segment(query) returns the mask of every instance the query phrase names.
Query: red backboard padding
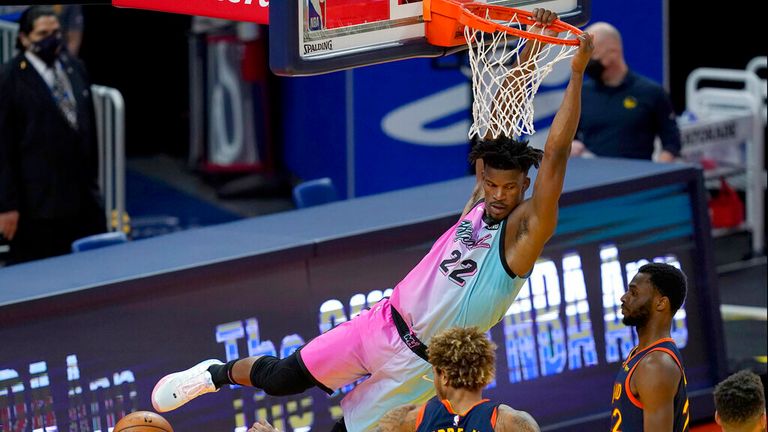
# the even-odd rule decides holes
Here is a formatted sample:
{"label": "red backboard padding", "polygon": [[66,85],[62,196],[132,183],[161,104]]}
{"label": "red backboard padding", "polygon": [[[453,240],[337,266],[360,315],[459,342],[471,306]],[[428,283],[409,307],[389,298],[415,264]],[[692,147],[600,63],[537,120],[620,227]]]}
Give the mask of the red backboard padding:
{"label": "red backboard padding", "polygon": [[231,0],[112,0],[113,6],[153,10],[159,11],[212,17],[240,21],[245,21],[265,24],[269,23],[268,0],[239,0],[235,2]]}

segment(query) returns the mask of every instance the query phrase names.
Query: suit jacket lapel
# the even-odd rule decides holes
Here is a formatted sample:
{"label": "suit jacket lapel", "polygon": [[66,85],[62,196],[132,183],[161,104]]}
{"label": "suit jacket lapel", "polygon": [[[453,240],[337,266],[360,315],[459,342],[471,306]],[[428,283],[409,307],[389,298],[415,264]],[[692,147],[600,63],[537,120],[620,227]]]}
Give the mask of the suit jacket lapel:
{"label": "suit jacket lapel", "polygon": [[[22,71],[22,75],[28,86],[37,93],[37,98],[31,100],[43,101],[47,101],[57,112],[61,120],[69,126],[69,122],[54,98],[52,90],[35,68],[23,55],[20,64]],[[63,69],[72,87],[73,97],[75,98],[78,124],[82,124],[84,113],[81,105],[88,102],[83,91],[83,84],[75,72],[71,63],[62,55],[60,59]]]}
{"label": "suit jacket lapel", "polygon": [[50,88],[42,77],[35,68],[23,55],[19,63],[20,75],[23,81],[34,94],[31,94],[29,100],[34,101],[42,101],[49,104],[59,110],[59,109],[54,99]]}

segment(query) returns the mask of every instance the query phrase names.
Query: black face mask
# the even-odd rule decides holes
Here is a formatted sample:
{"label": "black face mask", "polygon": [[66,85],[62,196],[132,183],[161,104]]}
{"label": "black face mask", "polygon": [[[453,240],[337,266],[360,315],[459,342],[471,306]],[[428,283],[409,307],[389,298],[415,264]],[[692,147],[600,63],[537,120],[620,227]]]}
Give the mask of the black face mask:
{"label": "black face mask", "polygon": [[585,69],[585,74],[592,79],[599,83],[602,83],[602,75],[606,67],[599,61],[594,59],[590,59]]}
{"label": "black face mask", "polygon": [[31,45],[30,51],[36,55],[50,67],[54,64],[60,52],[63,45],[63,40],[61,35],[53,34]]}

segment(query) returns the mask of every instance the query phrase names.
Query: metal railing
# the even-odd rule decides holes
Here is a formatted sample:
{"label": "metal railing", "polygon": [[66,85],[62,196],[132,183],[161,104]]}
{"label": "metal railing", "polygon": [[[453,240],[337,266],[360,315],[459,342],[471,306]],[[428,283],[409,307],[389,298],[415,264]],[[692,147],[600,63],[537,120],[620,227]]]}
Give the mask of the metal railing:
{"label": "metal railing", "polygon": [[762,95],[762,116],[764,126],[768,120],[768,110],[766,107],[768,100],[768,91],[767,78],[761,76],[759,72],[768,70],[768,57],[764,56],[760,56],[752,59],[747,65],[746,70],[753,73],[759,80],[760,84],[760,88],[759,90]]}
{"label": "metal railing", "polygon": [[18,28],[18,24],[1,20],[0,21],[0,64],[4,64],[14,56],[16,51],[15,47]]}
{"label": "metal railing", "polygon": [[[104,199],[107,224],[107,229],[111,231],[125,231],[126,226],[125,197],[125,117],[124,99],[117,89],[93,84],[91,91],[95,109],[99,159],[99,183]],[[15,44],[18,31],[18,24],[0,20],[0,64],[4,64],[15,55]]]}
{"label": "metal railing", "polygon": [[124,100],[120,92],[116,89],[98,85],[92,85],[91,90],[95,108],[99,157],[99,185],[104,197],[108,231],[125,231],[126,226],[125,185],[125,115]]}
{"label": "metal railing", "polygon": [[[764,92],[759,77],[751,71],[745,70],[706,68],[698,68],[691,72],[686,81],[686,104],[687,110],[703,121],[701,136],[709,137],[711,151],[707,157],[715,161],[730,162],[720,156],[737,154],[739,168],[745,174],[743,187],[746,197],[746,225],[752,232],[752,247],[755,254],[763,253],[765,246],[765,214],[764,191],[766,187],[766,172],[763,166],[765,146],[763,128]],[[744,89],[738,89],[707,86],[699,87],[704,82],[716,83],[720,82],[741,84]],[[743,137],[738,136],[740,118],[746,119]],[[716,129],[722,124],[726,124],[725,132],[719,134]],[[684,155],[689,149],[684,145],[682,151]],[[681,127],[681,131],[684,135],[686,127]],[[695,122],[689,128],[696,128]],[[716,170],[711,173],[720,176]]]}

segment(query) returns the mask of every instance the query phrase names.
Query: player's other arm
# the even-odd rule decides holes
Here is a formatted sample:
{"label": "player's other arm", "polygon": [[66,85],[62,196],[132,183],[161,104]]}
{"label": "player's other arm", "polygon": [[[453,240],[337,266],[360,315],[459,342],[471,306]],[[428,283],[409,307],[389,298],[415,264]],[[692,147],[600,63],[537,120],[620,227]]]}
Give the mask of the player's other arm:
{"label": "player's other arm", "polygon": [[[507,256],[514,259],[512,270],[518,274],[526,274],[532,267],[544,246],[554,232],[556,226],[558,211],[558,202],[562,191],[567,161],[580,117],[582,84],[584,71],[593,50],[593,42],[591,34],[585,33],[579,36],[580,46],[572,61],[572,73],[560,107],[553,121],[545,145],[543,158],[534,185],[532,197],[525,205],[518,230],[507,230],[507,236],[517,238],[507,238]],[[517,217],[513,211],[512,216]]]}
{"label": "player's other arm", "polygon": [[[529,59],[538,55],[544,42],[533,39],[527,41],[515,62],[517,62],[511,73],[506,77],[501,86],[502,89],[512,88],[511,92],[499,90],[494,97],[494,102],[492,107],[491,116],[492,122],[498,125],[507,121],[505,112],[508,108],[509,101],[504,102],[503,94],[515,94],[526,91],[523,78],[531,73],[536,69],[536,62],[529,62]],[[558,35],[558,32],[547,29],[558,17],[556,13],[546,9],[540,8],[535,8],[532,12],[535,23],[529,27],[528,32],[536,34],[542,33],[546,35],[554,37]],[[485,135],[484,139],[488,140],[493,138],[490,129]]]}
{"label": "player's other arm", "polygon": [[379,424],[373,432],[415,432],[417,428],[417,418],[421,409],[421,406],[413,405],[406,405],[391,410],[388,412],[380,419]]}
{"label": "player's other arm", "polygon": [[[556,20],[558,19],[558,15],[554,12],[543,8],[535,8],[532,12],[535,23],[528,28],[529,32],[535,34],[543,34],[547,36],[556,37],[558,32],[547,28]],[[532,73],[535,69],[535,64],[527,64],[531,57],[538,55],[541,50],[542,45],[547,43],[533,39],[529,39],[523,48],[516,61],[518,65],[522,66],[519,72],[521,76],[526,73]]]}
{"label": "player's other arm", "polygon": [[463,210],[460,220],[464,218],[478,201],[484,198],[484,191],[482,186],[483,178],[484,164],[482,159],[477,159],[475,162],[475,172],[476,182],[472,193],[470,197]]}
{"label": "player's other arm", "polygon": [[498,409],[497,419],[494,431],[497,432],[540,432],[540,429],[537,423],[529,413],[522,411],[517,411],[506,405],[500,405]]}
{"label": "player's other arm", "polygon": [[643,405],[643,423],[645,432],[672,432],[674,423],[674,400],[682,375],[680,368],[671,356],[663,352],[656,351],[647,355],[637,367],[632,379],[640,401]]}

